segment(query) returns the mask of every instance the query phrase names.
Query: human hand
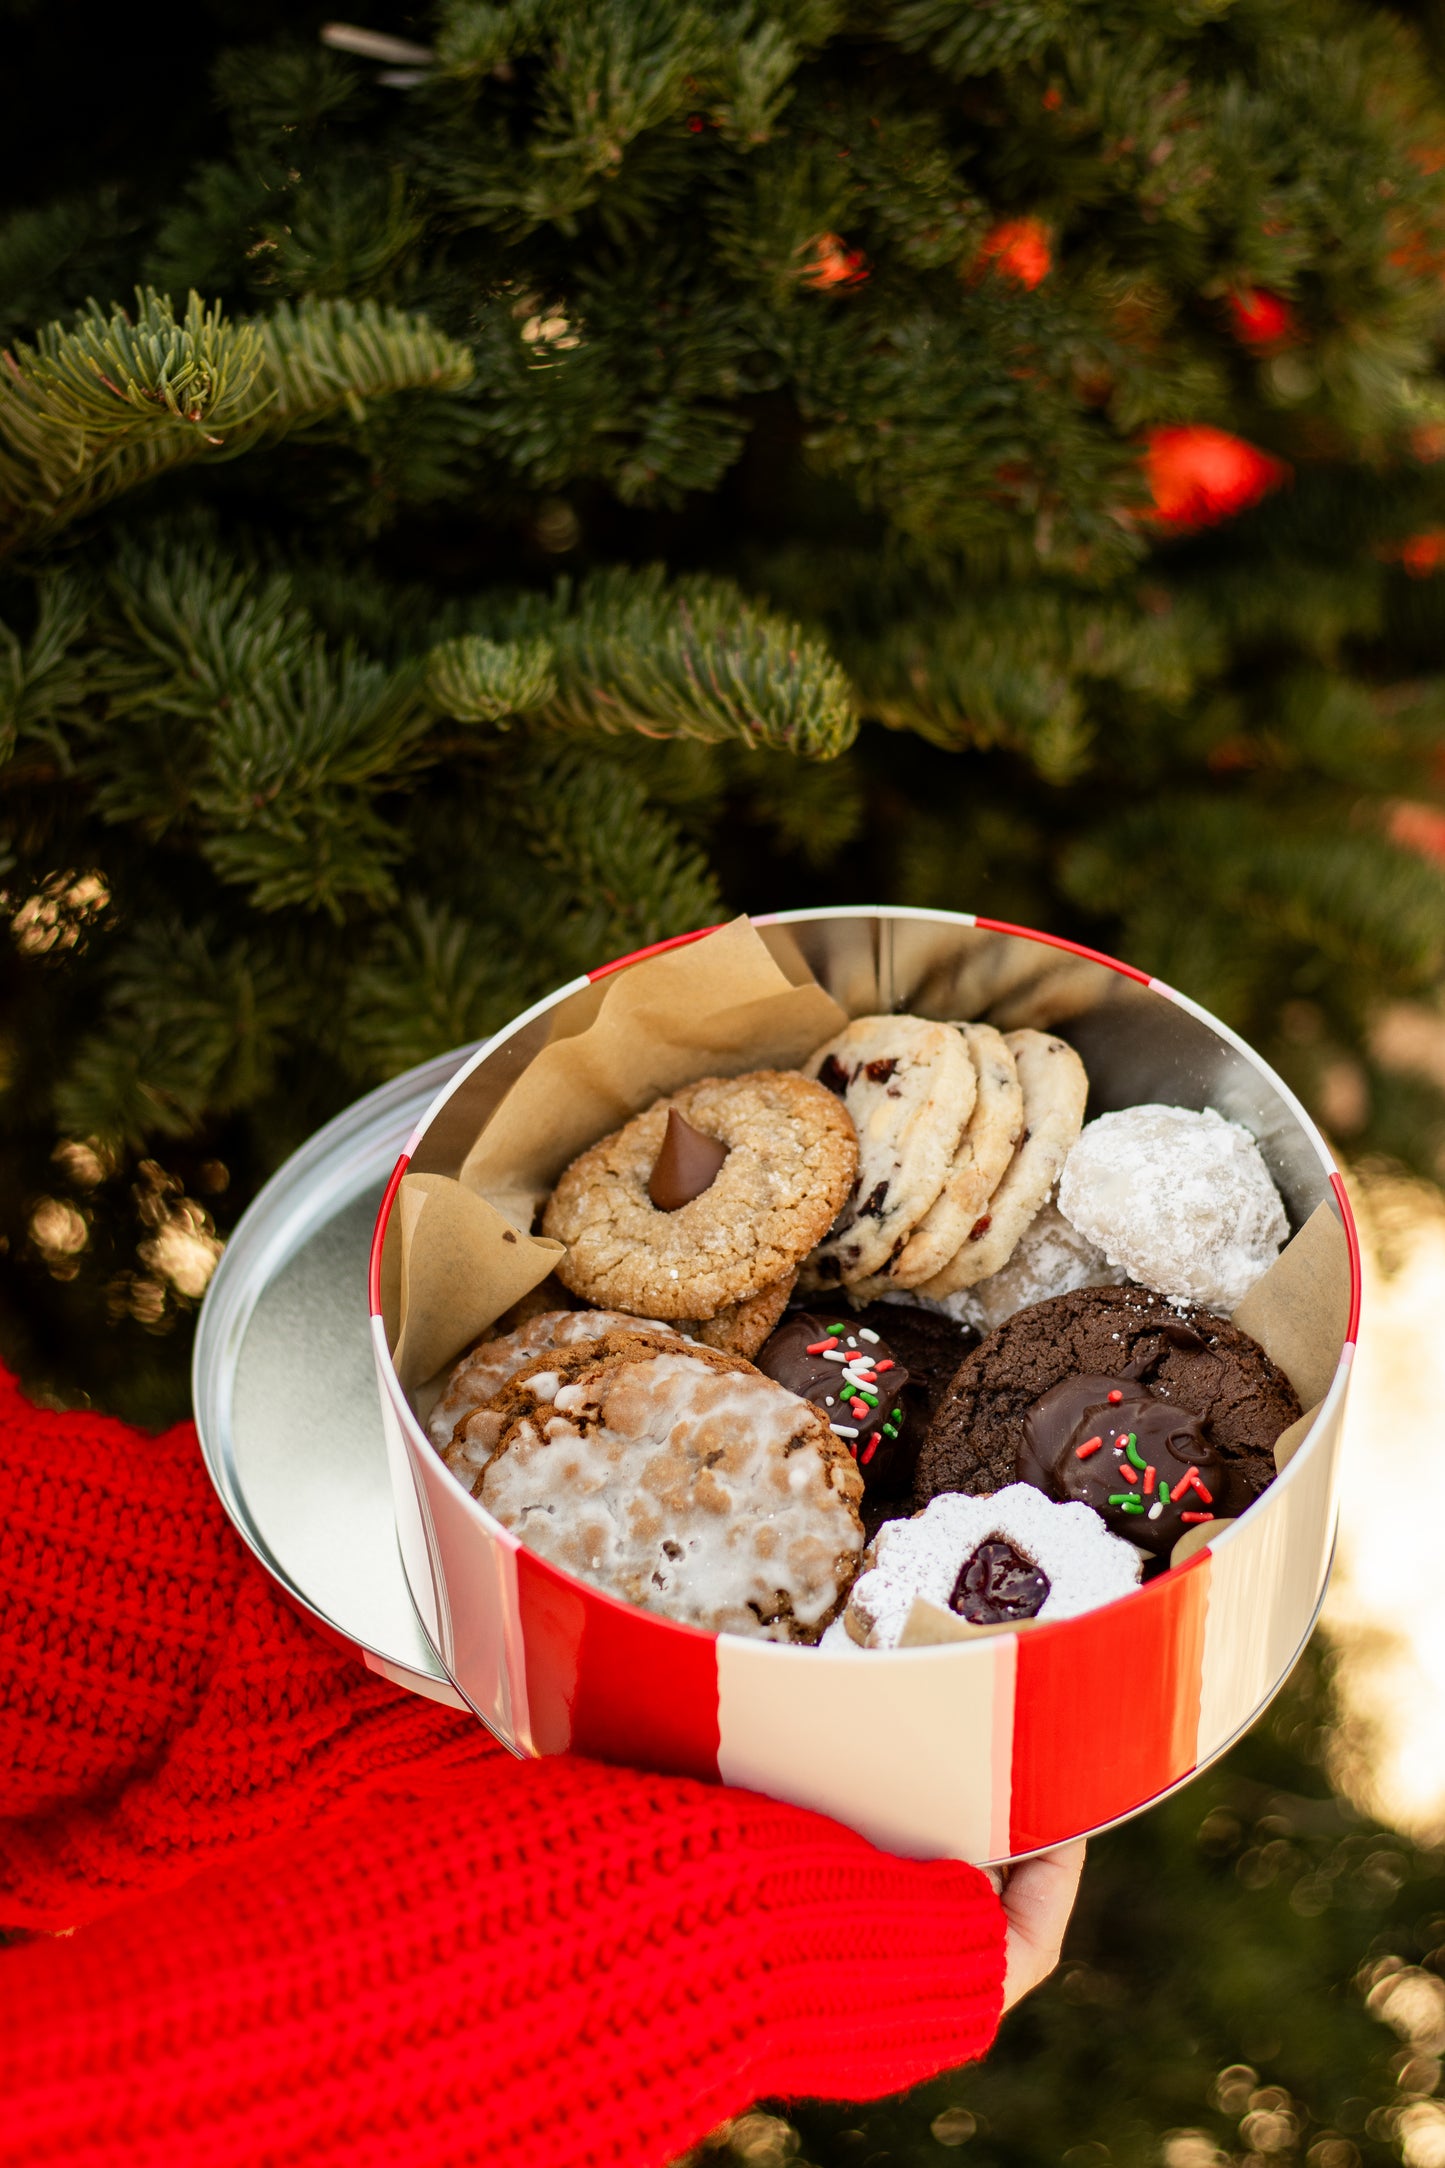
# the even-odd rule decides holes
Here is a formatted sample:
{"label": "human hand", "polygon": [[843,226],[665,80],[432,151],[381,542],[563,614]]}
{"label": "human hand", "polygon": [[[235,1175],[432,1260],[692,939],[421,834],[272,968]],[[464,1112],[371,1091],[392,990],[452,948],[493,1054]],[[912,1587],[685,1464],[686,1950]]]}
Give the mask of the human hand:
{"label": "human hand", "polygon": [[1077,1894],[1086,1848],[1084,1840],[1078,1840],[1002,1870],[1001,1897],[1007,1921],[1006,1962],[1003,2003],[1005,2013],[1055,1969]]}

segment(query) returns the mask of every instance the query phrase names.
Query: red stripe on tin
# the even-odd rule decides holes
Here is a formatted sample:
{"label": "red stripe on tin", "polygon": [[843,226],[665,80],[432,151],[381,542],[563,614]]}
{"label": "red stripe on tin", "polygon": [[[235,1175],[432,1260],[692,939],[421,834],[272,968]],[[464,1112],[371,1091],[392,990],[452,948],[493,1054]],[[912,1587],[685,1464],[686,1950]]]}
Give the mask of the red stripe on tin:
{"label": "red stripe on tin", "polygon": [[1350,1258],[1351,1284],[1351,1299],[1346,1341],[1352,1344],[1356,1341],[1361,1305],[1362,1279],[1361,1253],[1356,1225],[1342,1176],[1337,1172],[1331,1172],[1330,1183],[1339,1205]]}
{"label": "red stripe on tin", "polygon": [[570,1751],[716,1781],[718,1774],[719,1724],[716,1638],[602,1596],[522,1547],[515,1556],[532,1744],[537,1753]]}
{"label": "red stripe on tin", "polygon": [[1149,1802],[1194,1768],[1197,1752],[1205,1624],[1210,1576],[1207,1550],[1127,1597],[1090,1614],[1025,1631],[1017,1637],[1009,1849],[1019,1854],[1064,1841],[1079,1831],[1099,1827]]}
{"label": "red stripe on tin", "polygon": [[1045,933],[1016,924],[979,916],[973,920],[976,927],[1031,940],[1095,962],[1147,986],[1152,983],[1149,974],[1108,955],[1062,937]]}
{"label": "red stripe on tin", "polygon": [[368,1282],[369,1311],[372,1316],[381,1315],[381,1269],[385,1236],[392,1208],[402,1179],[410,1163],[410,1153],[404,1153],[399,1157],[389,1180],[379,1208],[374,1228],[369,1261]]}
{"label": "red stripe on tin", "polygon": [[588,981],[594,982],[628,966],[678,947],[690,944],[719,929],[717,924],[661,940],[597,967],[587,974]]}

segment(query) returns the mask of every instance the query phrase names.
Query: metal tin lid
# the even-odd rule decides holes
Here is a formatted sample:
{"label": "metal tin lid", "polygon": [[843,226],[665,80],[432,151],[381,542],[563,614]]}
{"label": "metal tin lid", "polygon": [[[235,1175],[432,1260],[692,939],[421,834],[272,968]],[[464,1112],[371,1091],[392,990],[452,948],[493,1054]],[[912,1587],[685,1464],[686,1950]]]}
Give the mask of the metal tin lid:
{"label": "metal tin lid", "polygon": [[401,1566],[367,1313],[367,1259],[374,1218],[394,1162],[436,1092],[475,1049],[464,1047],[396,1078],[339,1115],[286,1162],[243,1215],[217,1267],[200,1316],[193,1357],[193,1399],[203,1455],[222,1502],[244,1540],[295,1601],[360,1648],[372,1670],[436,1699],[463,1706],[423,1631]]}

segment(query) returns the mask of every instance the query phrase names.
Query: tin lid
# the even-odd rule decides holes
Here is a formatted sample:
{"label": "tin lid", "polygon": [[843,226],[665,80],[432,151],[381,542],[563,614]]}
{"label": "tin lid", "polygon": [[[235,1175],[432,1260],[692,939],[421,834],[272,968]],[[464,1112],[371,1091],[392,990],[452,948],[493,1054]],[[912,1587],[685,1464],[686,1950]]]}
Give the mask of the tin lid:
{"label": "tin lid", "polygon": [[418,1619],[400,1558],[367,1311],[367,1259],[374,1219],[394,1162],[434,1095],[475,1049],[465,1048],[410,1071],[357,1102],[305,1143],[264,1187],[237,1225],[215,1272],[200,1316],[193,1357],[193,1399],[203,1456],[222,1502],[241,1536],[296,1602],[359,1647],[372,1669],[430,1697],[462,1705]]}

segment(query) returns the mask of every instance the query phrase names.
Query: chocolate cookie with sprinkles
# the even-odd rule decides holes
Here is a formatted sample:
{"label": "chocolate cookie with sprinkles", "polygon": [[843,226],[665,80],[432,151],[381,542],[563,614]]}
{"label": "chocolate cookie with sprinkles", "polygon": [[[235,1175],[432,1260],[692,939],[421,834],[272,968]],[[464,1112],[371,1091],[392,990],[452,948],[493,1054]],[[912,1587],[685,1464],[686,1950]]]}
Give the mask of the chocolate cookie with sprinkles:
{"label": "chocolate cookie with sprinkles", "polygon": [[756,1368],[822,1411],[836,1435],[846,1443],[862,1474],[866,1493],[886,1494],[907,1486],[916,1447],[910,1451],[902,1439],[908,1371],[877,1332],[846,1316],[825,1312],[793,1312],[753,1358]]}

